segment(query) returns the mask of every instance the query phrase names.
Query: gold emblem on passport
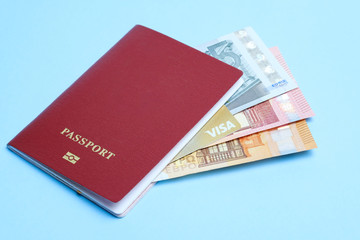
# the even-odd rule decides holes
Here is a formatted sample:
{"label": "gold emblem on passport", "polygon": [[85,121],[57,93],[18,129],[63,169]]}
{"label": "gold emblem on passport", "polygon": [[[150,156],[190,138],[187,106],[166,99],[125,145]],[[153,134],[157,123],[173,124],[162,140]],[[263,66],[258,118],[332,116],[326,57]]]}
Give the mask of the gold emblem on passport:
{"label": "gold emblem on passport", "polygon": [[68,152],[63,156],[63,160],[64,159],[74,164],[81,158],[79,157],[74,154],[70,152]]}

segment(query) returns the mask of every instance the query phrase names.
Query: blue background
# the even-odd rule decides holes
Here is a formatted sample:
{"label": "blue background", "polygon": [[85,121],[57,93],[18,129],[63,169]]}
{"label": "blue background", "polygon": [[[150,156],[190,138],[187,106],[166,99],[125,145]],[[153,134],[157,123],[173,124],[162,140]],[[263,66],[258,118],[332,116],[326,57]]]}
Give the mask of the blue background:
{"label": "blue background", "polygon": [[[357,1],[250,1],[163,1],[159,2],[141,1],[66,1],[2,1],[0,5],[0,102],[1,106],[0,147],[0,239],[6,239],[236,239],[359,239],[360,187],[359,130],[358,126],[359,110],[359,17]],[[198,45],[246,26],[252,26],[268,46],[279,46],[303,92],[316,114],[308,123],[319,148],[312,151],[210,172],[159,183],[152,189],[124,219],[117,219],[56,181],[6,149],[6,144],[115,43],[135,24],[143,24],[192,46]]]}

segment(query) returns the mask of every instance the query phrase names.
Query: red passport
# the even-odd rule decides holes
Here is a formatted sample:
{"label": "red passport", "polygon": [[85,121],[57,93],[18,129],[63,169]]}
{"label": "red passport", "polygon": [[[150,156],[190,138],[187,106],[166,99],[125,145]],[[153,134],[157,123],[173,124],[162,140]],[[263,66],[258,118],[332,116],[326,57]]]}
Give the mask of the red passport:
{"label": "red passport", "polygon": [[8,144],[8,148],[115,215],[121,217],[146,190],[152,181],[181,149],[226,101],[239,87],[238,81],[242,74],[241,71],[162,34],[142,26],[137,25],[117,43]]}

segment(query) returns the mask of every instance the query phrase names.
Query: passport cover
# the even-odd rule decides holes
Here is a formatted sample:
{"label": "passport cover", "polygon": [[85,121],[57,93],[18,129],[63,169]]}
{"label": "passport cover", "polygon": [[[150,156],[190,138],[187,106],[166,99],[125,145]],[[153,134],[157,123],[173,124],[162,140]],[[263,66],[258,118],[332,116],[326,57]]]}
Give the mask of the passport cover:
{"label": "passport cover", "polygon": [[51,169],[112,202],[118,202],[155,166],[218,101],[237,81],[241,76],[241,71],[162,34],[142,26],[137,25],[118,42],[34,120],[13,139],[8,145],[26,154]]}

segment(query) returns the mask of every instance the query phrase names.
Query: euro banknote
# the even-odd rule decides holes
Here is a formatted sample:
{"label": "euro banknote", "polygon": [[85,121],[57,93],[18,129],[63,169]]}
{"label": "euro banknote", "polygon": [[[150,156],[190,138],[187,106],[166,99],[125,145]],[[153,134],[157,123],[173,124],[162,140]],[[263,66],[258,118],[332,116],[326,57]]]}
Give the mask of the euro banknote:
{"label": "euro banknote", "polygon": [[169,164],[155,180],[158,181],[185,176],[191,174],[232,166],[273,157],[309,150],[317,147],[305,120],[302,120],[297,122],[244,137],[221,143],[207,148],[201,149],[176,161]]}
{"label": "euro banknote", "polygon": [[[224,105],[189,142],[177,155],[173,160],[174,161],[191,153],[199,149],[254,133],[283,125],[292,122],[311,117],[315,114],[314,113],[304,97],[300,89],[296,88],[279,96],[256,105],[233,115],[228,110]],[[294,79],[286,63],[277,47],[274,47],[269,50],[276,58],[282,67],[292,79]]]}
{"label": "euro banknote", "polygon": [[297,87],[296,82],[287,74],[252,28],[248,27],[243,29],[221,37],[200,46],[197,49],[211,56],[242,70],[244,83],[228,101],[225,105],[229,109],[232,114],[234,114],[293,89]]}
{"label": "euro banknote", "polygon": [[[293,122],[315,116],[314,113],[299,88],[296,88],[279,96],[256,105],[234,115],[234,116],[241,126],[240,130],[237,131],[211,144],[212,145],[238,138],[258,132],[273,128]],[[293,76],[282,55],[277,47],[269,48],[283,68],[289,75],[292,79]]]}

